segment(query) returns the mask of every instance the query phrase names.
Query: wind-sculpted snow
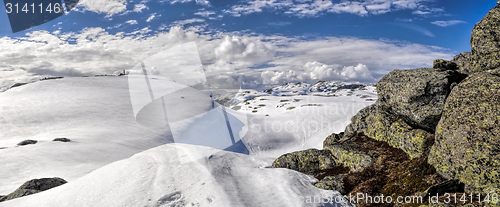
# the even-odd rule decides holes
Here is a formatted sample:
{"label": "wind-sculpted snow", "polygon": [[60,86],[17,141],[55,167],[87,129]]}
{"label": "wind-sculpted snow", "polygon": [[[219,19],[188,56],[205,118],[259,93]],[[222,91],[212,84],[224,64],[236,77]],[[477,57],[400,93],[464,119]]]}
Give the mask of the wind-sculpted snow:
{"label": "wind-sculpted snow", "polygon": [[[217,138],[221,132],[217,127],[210,127],[213,122],[225,120],[212,117],[217,111],[190,116],[180,121],[176,127],[145,127],[136,121],[130,98],[126,77],[102,77],[68,78],[38,82],[12,89],[0,94],[0,107],[2,114],[0,121],[0,159],[3,163],[0,173],[0,194],[7,195],[29,179],[49,177],[59,177],[69,181],[65,185],[37,194],[1,203],[1,206],[192,206],[315,206],[305,202],[307,198],[337,196],[338,192],[316,189],[313,184],[317,179],[291,170],[268,168],[276,158],[285,153],[312,148],[320,148],[324,138],[334,132],[341,132],[356,112],[375,101],[366,101],[367,97],[375,98],[374,89],[364,90],[343,90],[338,97],[309,95],[293,96],[270,96],[258,91],[255,97],[231,106],[241,109],[228,110],[228,120],[234,123],[233,132],[241,135],[240,140],[229,150],[214,149],[202,144],[172,144],[174,134],[183,134],[187,137],[198,137],[208,140]],[[194,100],[181,102],[182,110],[204,107],[203,103]],[[17,143],[27,139],[38,140],[37,144],[17,147]],[[57,137],[67,137],[72,142],[52,142]],[[296,109],[275,106],[286,104]],[[191,91],[181,95],[187,100]],[[316,206],[332,206],[328,204],[316,203]]]}

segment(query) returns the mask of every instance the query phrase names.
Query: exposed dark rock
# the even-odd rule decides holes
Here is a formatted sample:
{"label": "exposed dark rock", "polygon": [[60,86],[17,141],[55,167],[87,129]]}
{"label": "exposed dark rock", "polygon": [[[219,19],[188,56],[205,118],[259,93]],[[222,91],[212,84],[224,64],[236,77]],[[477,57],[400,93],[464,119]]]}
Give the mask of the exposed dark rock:
{"label": "exposed dark rock", "polygon": [[34,179],[26,182],[13,192],[10,194],[1,198],[0,197],[0,202],[3,201],[10,200],[21,197],[29,195],[38,193],[67,183],[64,179],[58,178],[44,178],[40,179]]}
{"label": "exposed dark rock", "polygon": [[338,133],[340,134],[333,133],[326,138],[323,142],[323,147],[324,149],[329,147],[339,141],[344,137],[344,132]]}
{"label": "exposed dark rock", "polygon": [[71,142],[71,140],[67,138],[56,138],[52,141],[65,142]]}
{"label": "exposed dark rock", "polygon": [[444,195],[442,194],[449,193],[455,193],[459,192],[461,193],[465,192],[465,185],[459,181],[457,180],[450,180],[431,186],[421,195],[425,198],[429,196]]}
{"label": "exposed dark rock", "polygon": [[391,72],[385,76],[377,83],[378,103],[381,107],[386,108],[393,114],[397,115],[410,125],[414,127],[424,129],[431,132],[434,131],[437,124],[440,118],[446,99],[450,92],[450,87],[452,83],[462,81],[467,75],[452,70],[448,70],[440,72],[429,68],[418,68],[420,69],[402,70],[396,70]]}
{"label": "exposed dark rock", "polygon": [[434,60],[433,64],[433,68],[438,71],[454,70],[458,70],[459,69],[457,64],[454,62],[441,59],[436,59],[438,60]]}
{"label": "exposed dark rock", "polygon": [[452,92],[447,100],[442,118],[437,128],[435,143],[429,156],[429,163],[435,166],[437,170],[449,179],[457,179],[464,183],[471,190],[479,190],[484,192],[497,189],[500,184],[500,172],[499,174],[500,163],[500,77],[487,72],[475,73],[458,85]]}
{"label": "exposed dark rock", "polygon": [[41,81],[50,80],[61,79],[65,77],[45,77],[41,79],[39,80]]}
{"label": "exposed dark rock", "polygon": [[10,87],[13,88],[25,85],[28,83],[15,83],[15,84]]}
{"label": "exposed dark rock", "polygon": [[450,61],[456,63],[459,69],[458,68],[458,72],[466,74],[471,74],[470,61],[471,52],[464,52],[456,56]]}
{"label": "exposed dark rock", "polygon": [[327,190],[332,190],[337,191],[344,195],[348,192],[345,191],[343,180],[345,176],[345,174],[338,174],[340,175],[331,176],[327,176],[317,183],[315,184],[314,185],[319,188]]}
{"label": "exposed dark rock", "polygon": [[25,140],[17,144],[18,146],[22,146],[35,144],[39,141],[33,140]]}
{"label": "exposed dark rock", "polygon": [[479,72],[499,68],[500,66],[500,5],[495,6],[497,7],[492,8],[486,16],[479,22],[474,26],[471,36],[470,45],[471,43],[471,57],[470,64],[472,72]]}
{"label": "exposed dark rock", "polygon": [[325,150],[309,149],[310,150],[301,151],[285,154],[281,156],[273,162],[271,168],[286,168],[298,171],[307,174],[314,174],[320,171],[330,169],[339,166],[335,161],[333,156],[329,150]]}

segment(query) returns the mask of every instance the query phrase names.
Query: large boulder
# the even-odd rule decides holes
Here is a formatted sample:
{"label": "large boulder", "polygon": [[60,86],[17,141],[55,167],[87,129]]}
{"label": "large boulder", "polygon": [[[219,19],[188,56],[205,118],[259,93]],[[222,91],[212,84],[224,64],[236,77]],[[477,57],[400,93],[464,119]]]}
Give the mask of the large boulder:
{"label": "large boulder", "polygon": [[38,193],[67,183],[64,179],[58,178],[43,178],[41,179],[34,179],[26,182],[13,192],[8,195],[3,197],[4,198],[0,198],[0,202],[17,198],[29,195]]}
{"label": "large boulder", "polygon": [[411,126],[433,132],[440,119],[444,104],[451,90],[451,84],[462,81],[467,75],[458,72],[453,70],[438,71],[431,68],[418,68],[420,69],[402,70],[396,70],[383,77],[377,84],[378,104],[383,107],[388,109],[392,113],[400,117]]}
{"label": "large boulder", "polygon": [[500,185],[500,88],[500,78],[495,71],[487,72],[475,73],[458,85],[452,92],[447,100],[442,118],[437,127],[435,142],[429,155],[428,162],[436,167],[437,171],[446,177],[452,179],[457,179],[466,184],[466,187],[471,190],[484,192],[498,189]]}
{"label": "large boulder", "polygon": [[471,57],[470,64],[472,72],[479,72],[488,70],[498,68],[500,67],[500,5],[498,5],[490,10],[490,12],[478,23],[474,26],[471,36],[470,45],[471,43]]}
{"label": "large boulder", "polygon": [[335,159],[329,150],[308,149],[308,150],[301,151],[285,154],[281,156],[273,162],[271,168],[286,168],[298,171],[307,174],[315,174],[319,171],[330,169],[339,166],[335,161]]}

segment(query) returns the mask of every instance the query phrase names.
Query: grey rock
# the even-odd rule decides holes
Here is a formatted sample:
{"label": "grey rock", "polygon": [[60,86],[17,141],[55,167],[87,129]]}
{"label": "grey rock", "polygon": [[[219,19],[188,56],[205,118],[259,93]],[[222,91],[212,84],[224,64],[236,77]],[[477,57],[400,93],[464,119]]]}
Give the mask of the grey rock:
{"label": "grey rock", "polygon": [[495,6],[497,7],[492,8],[486,16],[479,22],[474,26],[471,36],[470,45],[471,43],[471,57],[470,64],[472,72],[477,72],[486,71],[492,69],[500,68],[500,5]]}
{"label": "grey rock", "polygon": [[453,62],[459,67],[458,72],[466,74],[470,74],[472,73],[471,71],[470,64],[471,52],[464,52],[456,56],[450,61]]}
{"label": "grey rock", "polygon": [[433,62],[433,68],[438,71],[453,70],[457,70],[459,69],[458,65],[454,62],[441,59],[438,59]]}
{"label": "grey rock", "polygon": [[3,201],[11,200],[17,198],[29,195],[38,193],[67,183],[64,179],[58,178],[43,178],[41,179],[34,179],[26,182],[13,192],[8,195],[3,197],[4,198],[0,198],[0,202]]}
{"label": "grey rock", "polygon": [[65,142],[71,142],[71,140],[67,138],[56,138],[52,141]]}
{"label": "grey rock", "polygon": [[366,107],[360,110],[356,115],[351,118],[351,122],[345,129],[344,134],[344,138],[342,139],[347,139],[354,136],[355,135],[359,132],[361,132],[365,129],[367,128],[367,124],[365,121],[366,117],[368,117],[371,113],[375,113],[379,111],[379,106],[375,104]]}
{"label": "grey rock", "polygon": [[451,90],[451,83],[462,81],[467,75],[452,70],[448,70],[440,72],[429,68],[418,68],[420,69],[402,70],[396,70],[383,77],[377,84],[378,102],[379,106],[385,108],[393,114],[401,118],[412,127],[419,128],[432,132],[434,131],[436,126],[440,119],[444,104]]}
{"label": "grey rock", "polygon": [[323,142],[323,147],[324,149],[329,147],[341,140],[344,136],[344,132],[338,133],[340,134],[333,133],[326,138]]}
{"label": "grey rock", "polygon": [[35,144],[39,141],[33,140],[25,140],[17,144],[18,146],[22,146]]}
{"label": "grey rock", "polygon": [[339,166],[335,161],[333,156],[331,152],[327,150],[308,149],[308,150],[301,151],[285,154],[281,156],[273,162],[271,168],[286,168],[298,171],[307,174],[313,174],[318,171],[330,169]]}
{"label": "grey rock", "polygon": [[435,167],[438,172],[449,179],[457,179],[466,184],[467,190],[476,191],[489,192],[496,189],[500,186],[500,174],[498,173],[500,165],[500,77],[487,72],[481,72],[479,73],[474,73],[456,87],[447,99],[443,114],[436,131],[435,144],[433,145],[429,155],[428,162]]}

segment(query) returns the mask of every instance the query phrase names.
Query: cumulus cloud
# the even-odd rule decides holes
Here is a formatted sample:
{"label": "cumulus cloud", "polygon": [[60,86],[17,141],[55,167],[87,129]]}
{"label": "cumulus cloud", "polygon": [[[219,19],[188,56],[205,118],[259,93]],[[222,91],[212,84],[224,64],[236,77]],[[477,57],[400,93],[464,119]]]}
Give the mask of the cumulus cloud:
{"label": "cumulus cloud", "polygon": [[147,28],[129,33],[110,34],[101,28],[87,28],[78,32],[60,33],[50,33],[46,31],[32,32],[21,38],[2,37],[0,41],[0,88],[10,86],[17,82],[28,82],[43,76],[76,76],[100,74],[111,74],[116,71],[132,69],[139,61],[180,44],[195,41],[208,79],[220,85],[233,85],[241,81],[246,88],[264,84],[277,84],[293,81],[312,81],[322,79],[339,80],[349,82],[373,82],[394,69],[401,69],[431,66],[433,60],[438,58],[449,59],[453,58],[453,53],[443,48],[410,43],[352,38],[336,38],[304,39],[300,37],[266,36],[246,35],[220,32],[215,34],[207,33],[195,27],[172,27],[168,31],[155,34],[147,33],[151,30]]}
{"label": "cumulus cloud", "polygon": [[104,13],[110,16],[120,13],[126,10],[127,1],[125,0],[81,0],[78,5],[78,9],[83,7],[83,10],[86,10],[98,13]]}
{"label": "cumulus cloud", "polygon": [[455,25],[459,24],[466,23],[465,21],[457,20],[450,20],[448,21],[437,21],[431,22],[431,23],[441,27],[446,27]]}
{"label": "cumulus cloud", "polygon": [[247,15],[252,13],[261,12],[266,9],[275,12],[282,12],[286,14],[302,17],[306,17],[317,16],[323,13],[349,13],[364,16],[370,14],[376,15],[404,9],[415,10],[420,9],[419,12],[439,12],[440,9],[431,8],[426,5],[428,1],[422,0],[369,0],[351,1],[343,0],[339,2],[334,2],[330,0],[252,0],[247,2],[232,6],[230,9],[225,10],[225,12],[235,16]]}

